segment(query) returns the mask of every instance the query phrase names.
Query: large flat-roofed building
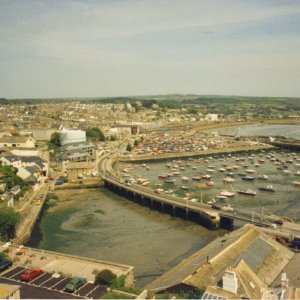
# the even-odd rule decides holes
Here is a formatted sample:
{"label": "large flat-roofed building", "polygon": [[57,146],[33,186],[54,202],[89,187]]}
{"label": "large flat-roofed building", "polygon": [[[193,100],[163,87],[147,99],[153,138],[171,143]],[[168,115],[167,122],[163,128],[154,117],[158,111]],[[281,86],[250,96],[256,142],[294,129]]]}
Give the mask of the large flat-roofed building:
{"label": "large flat-roofed building", "polygon": [[293,257],[294,253],[264,233],[254,225],[247,224],[243,227],[223,237],[218,238],[188,258],[184,260],[172,269],[161,276],[148,285],[146,288],[155,293],[172,293],[187,292],[196,289],[204,291],[210,286],[220,286],[224,273],[227,268],[236,268],[242,261],[256,274],[257,278],[261,281],[263,286],[269,287]]}
{"label": "large flat-roofed building", "polygon": [[79,142],[85,142],[86,140],[86,132],[81,130],[71,130],[63,128],[61,128],[59,132],[60,136],[60,140],[62,145]]}

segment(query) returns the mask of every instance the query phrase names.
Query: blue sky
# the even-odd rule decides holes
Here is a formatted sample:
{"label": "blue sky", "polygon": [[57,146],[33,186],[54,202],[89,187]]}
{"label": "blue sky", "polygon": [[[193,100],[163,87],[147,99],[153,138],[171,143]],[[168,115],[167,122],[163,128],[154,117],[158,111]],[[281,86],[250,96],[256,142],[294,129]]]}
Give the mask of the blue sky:
{"label": "blue sky", "polygon": [[34,0],[0,0],[0,97],[13,98],[121,96],[178,93],[263,96],[300,96],[300,1],[278,0],[107,0]]}

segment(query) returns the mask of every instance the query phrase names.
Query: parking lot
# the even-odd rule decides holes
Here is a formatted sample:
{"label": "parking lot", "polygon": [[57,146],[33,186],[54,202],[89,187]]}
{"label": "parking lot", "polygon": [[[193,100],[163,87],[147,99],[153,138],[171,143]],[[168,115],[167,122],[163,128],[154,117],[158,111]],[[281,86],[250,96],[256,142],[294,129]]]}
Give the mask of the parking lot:
{"label": "parking lot", "polygon": [[0,283],[14,284],[21,285],[21,298],[44,299],[79,299],[100,298],[106,291],[105,287],[96,285],[88,282],[72,294],[62,291],[66,285],[71,279],[63,276],[55,277],[51,274],[46,272],[42,272],[39,276],[27,282],[21,281],[19,276],[27,269],[17,266],[19,267],[13,267],[5,272],[2,273],[0,279]]}

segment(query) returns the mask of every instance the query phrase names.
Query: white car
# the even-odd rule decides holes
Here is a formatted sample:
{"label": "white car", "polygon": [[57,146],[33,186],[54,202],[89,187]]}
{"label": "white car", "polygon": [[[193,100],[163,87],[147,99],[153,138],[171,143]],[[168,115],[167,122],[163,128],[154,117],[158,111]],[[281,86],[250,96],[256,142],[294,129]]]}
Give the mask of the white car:
{"label": "white car", "polygon": [[228,211],[234,211],[234,210],[233,206],[232,208],[230,204],[227,204],[223,206],[222,205],[221,210]]}

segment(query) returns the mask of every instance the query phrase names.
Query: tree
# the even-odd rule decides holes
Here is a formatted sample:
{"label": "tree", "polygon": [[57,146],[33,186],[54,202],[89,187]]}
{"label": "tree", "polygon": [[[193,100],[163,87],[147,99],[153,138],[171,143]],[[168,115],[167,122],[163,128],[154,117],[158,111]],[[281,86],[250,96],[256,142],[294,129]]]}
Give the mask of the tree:
{"label": "tree", "polygon": [[0,240],[5,241],[9,240],[15,236],[15,232],[16,226],[19,223],[20,219],[20,214],[17,212],[11,207],[0,207]]}
{"label": "tree", "polygon": [[132,149],[132,147],[130,143],[129,143],[126,148],[126,151],[130,152]]}
{"label": "tree", "polygon": [[139,142],[140,141],[136,140],[134,142],[134,146],[138,146]]}
{"label": "tree", "polygon": [[96,141],[104,141],[105,139],[105,137],[102,131],[98,128],[94,127],[95,128],[88,128],[86,131],[86,135],[89,140]]}
{"label": "tree", "polygon": [[117,276],[109,270],[107,269],[105,269],[101,271],[95,276],[95,284],[100,285],[102,285],[111,286],[114,281],[115,280]]}
{"label": "tree", "polygon": [[55,149],[61,146],[60,134],[57,132],[56,132],[52,134],[51,137],[49,144],[49,149]]}

